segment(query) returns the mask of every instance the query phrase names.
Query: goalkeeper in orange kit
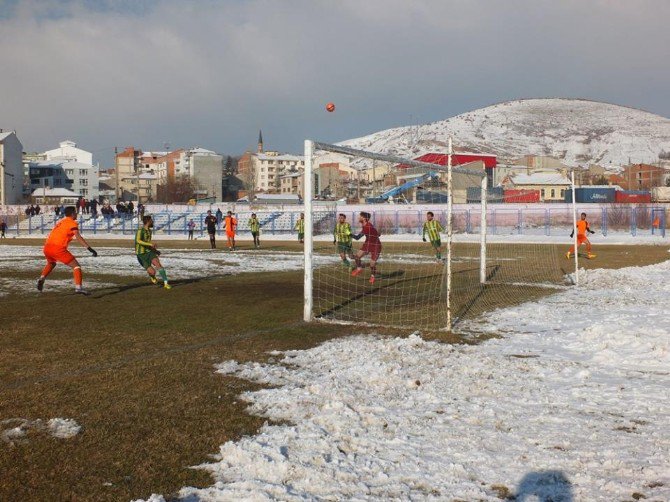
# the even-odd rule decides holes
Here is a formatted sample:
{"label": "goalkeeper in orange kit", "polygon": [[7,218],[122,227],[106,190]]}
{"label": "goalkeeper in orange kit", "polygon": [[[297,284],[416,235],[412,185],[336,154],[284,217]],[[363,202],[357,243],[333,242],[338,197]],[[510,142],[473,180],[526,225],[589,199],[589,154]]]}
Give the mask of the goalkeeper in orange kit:
{"label": "goalkeeper in orange kit", "polygon": [[[586,213],[581,213],[581,219],[577,222],[576,226],[577,232],[577,247],[581,246],[582,244],[586,244],[587,258],[591,259],[595,257],[595,255],[591,253],[591,244],[587,236],[587,233],[594,234],[596,233],[590,229],[588,221],[586,219]],[[568,259],[576,252],[574,244],[570,248],[566,255]],[[571,238],[574,237],[574,228],[573,231],[570,235]]]}
{"label": "goalkeeper in orange kit", "polygon": [[47,262],[37,282],[37,287],[38,291],[42,291],[46,279],[56,266],[58,261],[70,267],[73,271],[75,287],[75,293],[85,295],[90,294],[82,288],[82,273],[81,268],[76,258],[69,252],[68,247],[70,241],[74,238],[94,256],[92,257],[97,257],[97,253],[80,234],[77,219],[76,207],[72,206],[67,206],[64,211],[64,218],[58,221],[48,236],[44,245],[43,252]]}

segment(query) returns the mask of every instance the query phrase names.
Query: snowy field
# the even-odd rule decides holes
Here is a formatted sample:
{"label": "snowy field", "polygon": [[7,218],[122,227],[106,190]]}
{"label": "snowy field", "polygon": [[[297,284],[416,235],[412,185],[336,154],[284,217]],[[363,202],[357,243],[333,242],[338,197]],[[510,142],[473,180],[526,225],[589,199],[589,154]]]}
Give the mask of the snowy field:
{"label": "snowy field", "polygon": [[217,366],[218,372],[272,387],[242,395],[252,412],[289,425],[265,425],[257,435],[222,445],[216,461],[199,467],[211,471],[216,483],[207,489],[183,488],[179,495],[190,500],[499,500],[515,493],[517,500],[600,501],[641,499],[659,501],[670,499],[670,262],[646,267],[583,272],[582,285],[532,303],[491,313],[477,321],[476,329],[505,335],[476,345],[446,345],[412,336],[406,339],[364,335],[335,340],[310,350],[276,353],[269,364],[224,362]]}
{"label": "snowy field", "polygon": [[[160,258],[170,277],[176,279],[186,279],[211,275],[232,274],[248,272],[264,272],[298,270],[303,269],[304,259],[302,253],[292,252],[262,251],[262,250],[230,252],[222,250],[199,249],[164,249]],[[144,278],[145,273],[139,264],[133,250],[126,248],[107,247],[98,249],[98,257],[94,258],[84,250],[73,245],[70,249],[80,262],[86,279],[88,274],[103,274],[123,276],[135,276]],[[34,271],[37,277],[45,262],[41,246],[0,246],[0,266],[1,270],[24,271]],[[0,280],[0,294],[10,289],[21,290],[20,285],[14,280]],[[316,264],[335,263],[339,257],[334,256],[315,256]],[[49,280],[48,286],[62,287],[58,280]],[[57,268],[70,270],[62,264]]]}
{"label": "snowy field", "polygon": [[[593,245],[629,245],[633,244],[648,245],[670,245],[670,235],[663,238],[660,234],[653,235],[647,230],[641,230],[634,236],[629,232],[623,232],[609,231],[607,236],[598,233],[590,238]],[[498,243],[523,244],[527,243],[546,244],[560,244],[571,245],[569,234],[570,230],[566,229],[564,234],[547,236],[543,234],[532,235],[528,233],[518,234],[515,230],[507,233],[491,234],[487,236],[487,242]],[[417,233],[408,233],[404,234],[384,234],[381,242],[421,242],[421,235]],[[297,236],[292,234],[273,235],[269,234],[262,236],[263,241],[297,242]],[[131,242],[132,237],[115,234],[85,234],[86,239],[93,238],[97,240],[110,240],[127,239]],[[481,236],[477,233],[465,234],[460,232],[453,235],[454,242],[479,242]],[[183,235],[169,235],[158,232],[154,236],[160,241],[187,241],[187,237]],[[252,245],[253,240],[249,234],[236,237],[238,245]],[[332,234],[317,235],[313,238],[317,242],[332,242]],[[42,245],[46,235],[22,235],[21,239],[34,239]],[[204,247],[209,245],[208,236],[198,236],[195,240],[201,242]],[[225,242],[221,242],[220,249],[225,249]]]}

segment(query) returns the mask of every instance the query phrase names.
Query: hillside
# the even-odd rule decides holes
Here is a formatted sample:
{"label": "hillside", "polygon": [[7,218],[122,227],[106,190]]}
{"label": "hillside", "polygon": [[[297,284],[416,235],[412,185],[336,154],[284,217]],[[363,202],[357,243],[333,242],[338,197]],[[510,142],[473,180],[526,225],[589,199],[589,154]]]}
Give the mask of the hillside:
{"label": "hillside", "polygon": [[568,165],[586,165],[594,163],[608,167],[641,162],[652,163],[658,161],[659,154],[670,151],[670,119],[637,109],[600,102],[572,99],[553,98],[549,99],[529,99],[506,102],[472,111],[441,121],[419,126],[412,126],[390,129],[340,143],[350,147],[414,157],[430,152],[445,151],[448,136],[452,134],[456,149],[498,154],[500,160],[510,160],[530,154],[551,156],[561,159]]}

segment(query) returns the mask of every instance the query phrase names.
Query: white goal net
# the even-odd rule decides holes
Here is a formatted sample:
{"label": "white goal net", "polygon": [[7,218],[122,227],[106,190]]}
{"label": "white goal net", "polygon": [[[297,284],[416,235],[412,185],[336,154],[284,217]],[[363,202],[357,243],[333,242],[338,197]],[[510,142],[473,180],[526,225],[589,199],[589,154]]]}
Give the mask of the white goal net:
{"label": "white goal net", "polygon": [[[475,323],[477,318],[486,312],[545,295],[565,285],[571,262],[560,262],[560,251],[552,244],[530,243],[519,240],[520,213],[505,202],[501,191],[489,189],[490,175],[480,162],[451,167],[451,154],[446,155],[446,165],[432,164],[411,159],[307,141],[305,189],[305,320],[321,320],[426,330],[447,330]],[[489,234],[493,217],[496,227],[495,239]],[[340,203],[320,201],[325,197],[341,199]],[[357,205],[345,202],[358,199]]]}

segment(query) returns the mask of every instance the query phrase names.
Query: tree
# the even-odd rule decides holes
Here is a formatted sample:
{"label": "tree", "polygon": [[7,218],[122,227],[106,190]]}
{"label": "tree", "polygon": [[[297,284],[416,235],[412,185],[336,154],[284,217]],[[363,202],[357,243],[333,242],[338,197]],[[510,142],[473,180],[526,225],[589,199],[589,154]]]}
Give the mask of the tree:
{"label": "tree", "polygon": [[192,179],[187,175],[181,175],[173,179],[168,179],[166,183],[157,185],[157,197],[159,201],[164,201],[168,203],[182,202],[183,203],[187,202],[194,197],[196,187]]}

